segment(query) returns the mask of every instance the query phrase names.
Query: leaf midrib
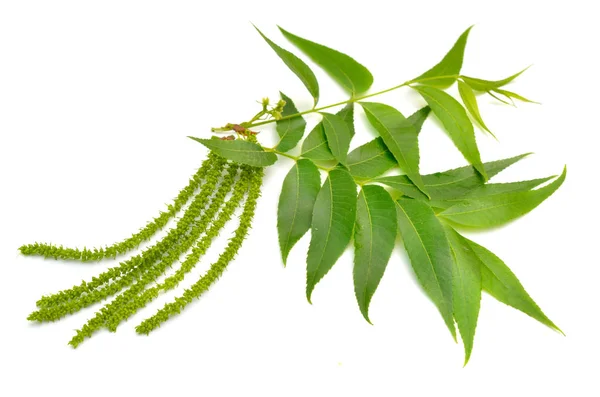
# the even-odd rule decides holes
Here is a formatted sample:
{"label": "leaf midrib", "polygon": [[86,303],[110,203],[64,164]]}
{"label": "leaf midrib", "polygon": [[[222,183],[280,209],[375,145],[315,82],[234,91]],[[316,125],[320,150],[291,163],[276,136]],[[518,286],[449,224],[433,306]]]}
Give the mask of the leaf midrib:
{"label": "leaf midrib", "polygon": [[286,261],[287,259],[288,254],[289,255],[290,248],[288,247],[290,240],[291,232],[294,226],[295,220],[299,205],[300,177],[299,166],[300,165],[296,164],[296,180],[297,184],[296,193],[296,198],[293,216],[286,240]]}
{"label": "leaf midrib", "polygon": [[401,205],[396,202],[396,205],[400,208],[407,218],[409,223],[415,232],[418,237],[422,247],[427,257],[434,276],[435,280],[440,292],[444,306],[447,306],[446,302],[446,298],[442,291],[441,285],[430,256],[419,233],[418,232],[411,219]]}
{"label": "leaf midrib", "polygon": [[384,156],[387,153],[384,151],[382,151],[377,154],[371,157],[367,158],[363,160],[358,161],[354,163],[347,162],[349,167],[358,165],[368,161],[370,161],[378,157]]}
{"label": "leaf midrib", "polygon": [[[322,260],[328,244],[329,239],[331,232],[331,228],[333,220],[333,192],[332,185],[330,177],[329,180],[330,208],[329,225],[327,231],[327,235],[321,253],[318,263],[317,267],[314,272],[312,277],[311,284],[314,283],[315,279],[322,264]],[[314,287],[313,284],[311,288],[311,294]]]}
{"label": "leaf midrib", "polygon": [[[424,95],[428,97],[439,105],[446,113],[452,120],[456,126],[461,132],[465,132],[456,119],[452,113],[436,99],[429,94],[424,91],[420,90],[418,91],[420,91],[422,95]],[[460,137],[461,139],[461,143],[466,144],[466,143],[462,137]]]}
{"label": "leaf midrib", "polygon": [[[479,208],[468,211],[460,212],[454,212],[447,214],[445,214],[445,216],[454,215],[462,215],[474,213],[482,211],[486,211],[495,209],[521,202],[523,200],[515,200],[511,201],[488,207]],[[486,196],[489,197],[494,198],[498,198],[496,194],[491,196]],[[514,194],[523,194],[523,192],[518,192]],[[482,201],[484,200],[480,199],[476,201]],[[455,208],[461,205],[460,204],[454,207]],[[473,204],[468,204],[469,207]],[[440,215],[444,215],[442,212]],[[529,192],[524,192],[527,193]]]}
{"label": "leaf midrib", "polygon": [[[399,144],[396,140],[393,135],[390,131],[381,121],[374,113],[369,110],[367,110],[375,119],[389,135],[397,149],[400,155],[401,156],[406,168],[412,173],[414,173],[414,171],[410,165],[409,165]],[[392,156],[396,157],[396,155],[392,152]]]}
{"label": "leaf midrib", "polygon": [[324,63],[330,68],[342,74],[348,82],[345,84],[341,83],[347,87],[345,88],[350,88],[352,93],[356,93],[356,88],[352,81],[346,73],[338,66],[338,62],[330,56],[327,52],[330,51],[343,55],[343,54],[337,51],[317,43],[301,38],[298,36],[292,35],[294,39],[300,42],[304,52],[311,52],[309,47],[307,51],[307,47],[314,46],[313,50],[316,50],[320,55],[321,59],[319,60],[314,59],[313,57],[309,55],[310,58],[313,58],[313,61],[326,69],[328,68],[323,66]]}
{"label": "leaf midrib", "polygon": [[[465,285],[462,271],[461,270],[458,257],[456,254],[456,252],[452,246],[449,247],[452,252],[453,256],[456,263],[457,271],[458,275],[457,275],[459,283],[461,287],[461,292],[460,296],[463,302],[463,307],[467,307],[467,299],[465,293]],[[463,310],[463,314],[467,317],[467,321],[471,324],[470,314],[468,310]],[[459,332],[461,327],[459,326]]]}
{"label": "leaf midrib", "polygon": [[366,311],[369,309],[366,306],[368,300],[367,295],[367,290],[369,278],[371,273],[372,265],[373,240],[373,225],[371,213],[367,199],[366,194],[363,194],[363,198],[365,202],[365,205],[369,219],[370,232],[369,247],[369,257],[367,269],[367,273],[365,279],[364,291],[363,296]]}
{"label": "leaf midrib", "polygon": [[[335,139],[336,146],[338,150],[335,151],[339,152],[341,155],[341,153],[339,149],[341,149],[338,135],[336,130],[333,124],[327,117],[323,117],[323,121],[327,122],[330,128],[333,132]],[[326,131],[325,133],[325,137],[326,135],[327,140],[329,140],[329,136],[328,138]],[[334,157],[336,157],[335,154]],[[330,149],[331,151],[331,146]],[[333,150],[332,153],[333,155]]]}

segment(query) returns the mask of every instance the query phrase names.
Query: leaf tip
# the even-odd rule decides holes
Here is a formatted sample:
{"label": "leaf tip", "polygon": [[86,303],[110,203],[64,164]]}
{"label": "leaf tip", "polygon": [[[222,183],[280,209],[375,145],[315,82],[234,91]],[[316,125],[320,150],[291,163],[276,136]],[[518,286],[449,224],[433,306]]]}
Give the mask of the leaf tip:
{"label": "leaf tip", "polygon": [[290,34],[290,33],[279,25],[276,25],[278,29],[282,32],[282,34],[286,35]]}
{"label": "leaf tip", "polygon": [[520,159],[522,159],[530,156],[535,154],[535,152],[528,152],[523,154],[519,155],[521,156],[516,156]]}
{"label": "leaf tip", "polygon": [[[362,314],[364,319],[371,325],[373,325],[369,317],[368,311],[368,307],[367,305],[366,307],[361,304],[359,304],[361,313]],[[368,305],[368,303],[366,304]]]}
{"label": "leaf tip", "polygon": [[312,301],[311,299],[312,295],[313,287],[309,285],[307,285],[306,296],[308,303],[312,305]]}
{"label": "leaf tip", "polygon": [[567,172],[567,168],[566,163],[563,168],[563,170],[560,175],[559,175],[557,179],[561,179],[562,180],[561,183],[566,179]]}
{"label": "leaf tip", "polygon": [[463,368],[465,368],[467,365],[469,361],[470,357],[470,352],[465,354],[465,359],[463,364]]}

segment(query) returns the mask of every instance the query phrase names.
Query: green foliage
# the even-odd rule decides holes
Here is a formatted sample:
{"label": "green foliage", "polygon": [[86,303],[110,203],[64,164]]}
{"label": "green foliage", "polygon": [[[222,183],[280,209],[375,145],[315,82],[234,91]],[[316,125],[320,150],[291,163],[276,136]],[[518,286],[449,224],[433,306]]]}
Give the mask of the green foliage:
{"label": "green foliage", "polygon": [[[301,116],[277,121],[276,128],[280,139],[276,147],[276,149],[282,152],[286,152],[294,148],[302,138],[306,127],[306,122]],[[281,99],[285,101],[285,105],[283,109],[282,116],[284,117],[297,114],[298,112],[292,100],[282,93],[280,93]]]}
{"label": "green foliage", "polygon": [[354,102],[349,102],[338,112],[335,114],[344,120],[349,130],[351,137],[355,136],[354,119]]}
{"label": "green foliage", "polygon": [[[347,163],[348,170],[357,181],[367,181],[379,176],[394,167],[398,165],[396,160],[380,136],[373,140],[355,149],[348,154]],[[429,107],[425,107],[413,113],[407,120],[419,132],[430,111]]]}
{"label": "green foliage", "polygon": [[203,139],[192,137],[190,138],[201,143],[211,150],[223,157],[238,163],[252,166],[261,167],[271,165],[277,161],[277,156],[273,153],[267,152],[259,145],[249,141],[237,139],[238,140],[222,140],[214,137],[210,139]]}
{"label": "green foliage", "polygon": [[538,103],[538,102],[533,101],[522,96],[518,94],[507,90],[499,89],[494,89],[493,92],[504,95],[505,96],[509,98],[513,98],[524,102],[533,103]]}
{"label": "green foliage", "polygon": [[427,71],[411,81],[412,82],[417,82],[421,80],[425,81],[429,85],[440,88],[447,88],[452,85],[458,76],[462,67],[465,49],[469,33],[472,27],[471,26],[461,35],[450,50],[440,62]]}
{"label": "green foliage", "polygon": [[481,269],[482,285],[482,289],[501,302],[525,313],[545,325],[562,333],[560,329],[547,317],[524,289],[522,285],[514,274],[506,265],[503,261],[490,251],[474,242],[465,238],[467,242],[478,257],[483,265]]}
{"label": "green foliage", "polygon": [[396,211],[394,202],[388,192],[380,186],[369,185],[363,187],[359,193],[356,214],[356,222],[354,230],[354,244],[355,248],[354,269],[354,282],[355,292],[359,307],[365,319],[369,322],[368,310],[371,299],[376,290],[383,275],[393,250],[397,233]]}
{"label": "green foliage", "polygon": [[318,193],[314,206],[312,216],[311,237],[307,259],[307,283],[306,292],[308,301],[311,302],[311,295],[315,286],[333,266],[344,251],[351,239],[356,215],[356,185],[349,173],[341,168],[336,168],[330,172],[328,177]]}
{"label": "green foliage", "polygon": [[322,122],[323,126],[323,130],[327,141],[328,146],[334,158],[342,164],[345,164],[350,143],[352,136],[344,119],[336,115],[328,113],[322,113],[323,118]]}
{"label": "green foliage", "polygon": [[387,148],[381,137],[378,137],[363,145],[358,147],[350,152],[347,157],[347,166],[350,173],[355,179],[362,180],[367,180],[372,179],[384,173],[397,165],[396,160]]}
{"label": "green foliage", "polygon": [[301,156],[308,159],[326,161],[334,160],[335,158],[328,146],[327,140],[322,122],[319,122],[311,131],[303,142],[301,152]]}
{"label": "green foliage", "polygon": [[[482,291],[556,330],[561,331],[537,306],[511,271],[496,255],[457,232],[458,226],[489,228],[504,224],[532,210],[554,193],[566,179],[566,168],[560,176],[505,183],[487,183],[490,178],[528,155],[482,163],[470,116],[491,135],[479,112],[476,92],[484,92],[505,103],[530,100],[502,88],[525,71],[494,81],[460,75],[470,28],[463,33],[442,60],[419,77],[378,92],[362,94],[371,87],[374,78],[368,70],[349,56],[280,29],[283,35],[324,70],[352,96],[344,101],[316,108],[320,93],[315,75],[302,60],[257,31],[312,95],[315,107],[301,111],[284,93],[274,105],[265,97],[258,112],[249,120],[211,129],[218,133],[232,131],[235,135],[194,139],[210,149],[208,158],[166,211],[130,238],[104,248],[82,250],[47,244],[22,245],[22,254],[87,261],[115,257],[137,247],[151,237],[179,212],[182,216],[162,240],[90,280],[38,300],[38,309],[27,317],[34,322],[54,321],[116,295],[79,329],[69,343],[75,347],[104,327],[112,331],[164,292],[176,288],[200,260],[243,202],[238,227],[219,257],[199,279],[174,300],[137,325],[136,332],[147,335],[208,290],[235,257],[252,224],[266,166],[276,163],[279,154],[295,162],[284,179],[276,212],[279,244],[284,266],[292,248],[307,231],[311,231],[307,259],[306,293],[309,303],[316,284],[327,274],[354,239],[354,289],[360,312],[369,323],[369,306],[389,261],[399,235],[419,284],[435,305],[455,340],[457,325],[465,349],[465,365],[472,355]],[[426,175],[420,173],[419,133],[431,111],[470,165]],[[389,105],[364,100],[405,86],[415,89],[429,104],[408,117]],[[376,136],[365,144],[351,150],[351,141],[356,133],[353,104],[360,103]],[[263,147],[258,141],[261,126],[275,122],[279,140],[275,148]],[[305,114],[320,113],[323,118],[302,141],[306,127]],[[463,105],[443,90],[456,82]],[[185,255],[180,266],[165,277],[165,273]],[[289,153],[300,144],[300,155]],[[320,170],[328,174],[322,186]],[[342,108],[334,114],[324,110]],[[381,176],[390,171],[397,175]]]}
{"label": "green foliage", "polygon": [[373,76],[365,67],[347,55],[317,43],[304,39],[289,32],[280,27],[280,29],[284,36],[310,58],[314,62],[322,68],[338,83],[352,95],[364,92],[370,87],[373,82]]}
{"label": "green foliage", "polygon": [[426,188],[419,172],[419,163],[420,159],[418,143],[418,137],[419,129],[408,120],[398,111],[390,106],[378,103],[374,103],[362,102],[361,104],[366,114],[369,121],[379,133],[385,144],[393,155],[401,169],[405,172],[410,179],[423,193],[427,195]]}
{"label": "green foliage", "polygon": [[453,309],[454,315],[465,349],[465,360],[464,364],[466,365],[471,355],[480,306],[482,284],[481,269],[481,262],[479,258],[465,239],[450,227],[446,227],[446,231],[453,259],[452,283],[453,285]]}
{"label": "green foliage", "polygon": [[301,159],[291,168],[283,182],[281,193],[279,198],[277,224],[279,239],[279,244],[284,264],[285,264],[290,251],[295,244],[311,227],[312,216],[314,203],[321,186],[319,171],[312,161],[305,159]]}
{"label": "green foliage", "polygon": [[[479,173],[472,166],[468,166],[421,176],[432,200],[445,201],[458,199],[462,199],[473,191],[482,187],[485,183]],[[405,175],[396,175],[398,176],[380,177],[372,181],[384,184],[396,190],[409,197],[420,199],[428,198],[419,190],[414,185]],[[501,160],[483,163],[483,166],[488,176],[492,177],[509,166],[528,156],[528,153],[517,156]]]}
{"label": "green foliage", "polygon": [[566,166],[562,174],[553,182],[539,189],[526,191],[516,191],[488,196],[469,198],[458,204],[451,207],[439,214],[440,216],[457,224],[474,227],[491,227],[498,226],[523,215],[535,208],[558,189],[562,184],[566,177]]}
{"label": "green foliage", "polygon": [[473,90],[486,92],[492,90],[499,88],[511,82],[519,76],[529,68],[529,65],[528,67],[504,79],[493,81],[476,78],[465,76],[460,76],[463,81],[470,86]]}
{"label": "green foliage", "polygon": [[531,180],[517,182],[503,183],[491,183],[483,184],[471,190],[462,196],[443,200],[433,200],[428,203],[437,208],[447,209],[459,203],[466,203],[473,198],[494,196],[514,192],[526,192],[531,190],[541,184],[553,179],[555,177],[547,177],[545,178],[539,178]]}
{"label": "green foliage", "polygon": [[319,98],[319,87],[318,82],[314,74],[307,64],[295,55],[292,53],[280,47],[264,35],[259,29],[255,27],[259,33],[280,58],[296,76],[300,79],[312,96],[314,100],[315,107]]}
{"label": "green foliage", "polygon": [[418,200],[401,198],[396,201],[399,230],[406,250],[410,259],[412,267],[422,287],[437,307],[453,337],[456,338],[453,315],[453,279],[452,275],[453,261],[443,226],[431,208],[425,202]]}
{"label": "green foliage", "polygon": [[[318,161],[331,161],[336,159],[330,148],[324,125],[326,115],[323,115],[323,120],[316,125],[303,142],[301,152],[302,157]],[[336,123],[328,129],[331,135],[336,134],[336,128],[344,135],[340,137],[341,145],[338,141],[333,143],[339,151],[338,153],[343,159],[348,149],[342,155],[340,148],[345,147],[346,141],[350,142],[350,140],[354,134],[353,115],[353,108],[350,104],[335,114],[336,118],[329,117],[331,123]],[[339,123],[339,118],[345,122],[346,128]]]}
{"label": "green foliage", "polygon": [[450,137],[456,146],[470,164],[472,164],[485,180],[487,180],[487,175],[481,161],[480,154],[475,139],[473,126],[465,110],[460,103],[447,93],[436,88],[425,86],[415,86],[414,88],[421,94],[431,108],[433,112],[443,124]]}
{"label": "green foliage", "polygon": [[478,105],[477,100],[473,91],[471,87],[467,84],[459,80],[458,85],[459,93],[464,104],[469,113],[477,122],[482,128],[495,137],[495,136],[489,129],[484,122],[481,116]]}

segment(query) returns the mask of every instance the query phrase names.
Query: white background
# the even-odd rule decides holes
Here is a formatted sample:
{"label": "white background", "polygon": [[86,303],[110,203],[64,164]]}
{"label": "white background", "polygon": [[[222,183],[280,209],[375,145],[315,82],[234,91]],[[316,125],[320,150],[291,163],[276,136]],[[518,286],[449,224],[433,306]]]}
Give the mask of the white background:
{"label": "white background", "polygon": [[[0,3],[0,368],[0,395],[134,395],[279,396],[337,395],[412,396],[599,395],[598,383],[591,380],[599,371],[597,169],[598,135],[597,20],[591,1],[548,2],[416,1],[412,2],[256,1],[136,2],[122,1],[4,1]],[[467,26],[476,24],[468,41],[463,73],[496,80],[531,64],[535,65],[509,88],[543,103],[512,108],[482,97],[480,110],[499,143],[478,131],[478,141],[485,162],[534,150],[536,154],[501,174],[493,181],[509,181],[558,174],[567,163],[568,179],[558,192],[529,215],[497,230],[467,234],[505,260],[540,306],[567,334],[566,338],[484,295],[472,359],[463,370],[462,346],[453,343],[436,309],[416,284],[404,252],[397,248],[371,305],[372,326],[364,321],[355,303],[351,273],[352,253],[349,249],[314,291],[312,306],[305,299],[305,257],[308,235],[296,245],[284,270],[276,237],[276,206],[281,182],[291,164],[287,159],[269,168],[254,227],[235,261],[211,291],[149,337],[137,336],[133,327],[182,290],[163,296],[112,334],[102,331],[75,351],[65,344],[99,305],[59,322],[37,326],[24,320],[39,296],[69,287],[106,269],[111,263],[64,263],[19,256],[16,249],[25,242],[42,241],[76,246],[109,244],[134,232],[169,203],[206,156],[206,150],[185,136],[209,136],[209,127],[246,120],[259,108],[255,101],[283,90],[304,110],[311,105],[306,90],[253,29],[250,20],[281,46],[293,49],[277,31],[276,25],[347,53],[366,65],[375,76],[373,92],[415,77],[438,61]],[[432,117],[421,134],[422,171],[432,172],[466,164]],[[375,99],[397,106],[407,115],[424,103],[406,88]],[[314,66],[322,89],[321,105],[344,100],[344,93]],[[194,282],[216,256],[228,232],[181,287]],[[356,146],[373,137],[358,110]],[[273,143],[274,129],[264,128],[259,137],[264,144]],[[319,117],[307,117],[310,129]]]}

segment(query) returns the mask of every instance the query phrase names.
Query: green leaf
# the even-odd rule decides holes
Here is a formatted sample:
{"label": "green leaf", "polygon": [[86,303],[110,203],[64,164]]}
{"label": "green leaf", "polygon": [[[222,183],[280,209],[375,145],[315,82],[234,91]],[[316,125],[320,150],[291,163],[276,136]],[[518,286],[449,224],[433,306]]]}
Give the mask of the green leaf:
{"label": "green leaf", "polygon": [[285,265],[290,251],[297,241],[310,229],[312,218],[313,206],[321,186],[319,171],[311,160],[301,159],[291,168],[284,180],[279,198],[277,223],[280,247],[283,261]]}
{"label": "green leaf", "polygon": [[[462,198],[470,192],[484,185],[484,182],[480,175],[470,166],[454,169],[422,176],[426,188],[432,200],[448,200]],[[384,184],[399,191],[407,196],[418,199],[426,199],[427,197],[417,189],[405,175],[379,177],[373,181]],[[487,162],[483,164],[487,174],[491,177],[497,174],[509,166],[529,155],[528,153],[513,157],[497,161]]]}
{"label": "green leaf", "polygon": [[344,251],[351,239],[356,215],[357,200],[355,183],[349,173],[340,167],[329,172],[329,176],[318,193],[313,210],[311,230],[311,240],[309,246],[307,260],[307,299],[311,303],[311,295],[315,286],[332,267]]}
{"label": "green leaf", "polygon": [[506,265],[503,261],[490,251],[474,242],[463,237],[472,248],[483,264],[481,268],[482,282],[482,289],[488,293],[499,301],[516,309],[519,310],[551,328],[563,333],[542,311],[539,307],[529,295],[515,275]]}
{"label": "green leaf", "polygon": [[467,110],[480,126],[489,133],[495,138],[495,136],[486,125],[483,120],[480,113],[476,97],[471,87],[462,81],[458,81],[458,85],[459,93]]}
{"label": "green leaf", "polygon": [[435,200],[429,201],[429,205],[436,208],[447,209],[459,203],[463,203],[468,202],[468,199],[480,197],[488,197],[513,192],[526,192],[549,180],[554,179],[557,176],[548,177],[524,181],[507,183],[499,183],[493,184],[489,183],[475,188],[462,197],[443,200]]}
{"label": "green leaf", "polygon": [[487,176],[483,167],[475,138],[473,126],[465,110],[460,103],[451,96],[443,91],[432,87],[424,86],[415,86],[414,88],[420,93],[429,105],[434,113],[440,120],[456,146],[463,155],[487,181]]}
{"label": "green leaf", "polygon": [[476,78],[465,76],[460,76],[462,80],[470,86],[473,90],[480,91],[484,91],[484,92],[504,86],[512,81],[528,69],[530,65],[522,70],[504,79],[493,81]]}
{"label": "green leaf", "polygon": [[292,53],[280,47],[268,38],[255,26],[256,29],[269,45],[293,73],[300,79],[314,99],[314,104],[316,107],[319,97],[319,87],[318,82],[314,74],[307,64],[295,55]]}
{"label": "green leaf", "polygon": [[[280,139],[276,147],[280,152],[287,152],[296,146],[302,137],[306,127],[306,123],[303,117],[300,116],[276,121],[276,129],[280,138]],[[292,100],[282,93],[280,93],[281,97],[286,103],[282,112],[282,116],[289,116],[299,113]]]}
{"label": "green leaf", "polygon": [[508,102],[507,100],[504,100],[496,95],[491,91],[486,92],[492,97],[500,102],[511,106],[515,106],[514,101],[508,97],[506,98],[512,102]]}
{"label": "green leaf", "polygon": [[486,197],[497,195],[513,192],[524,192],[532,189],[543,183],[555,178],[557,176],[550,176],[552,177],[538,178],[536,179],[523,181],[506,183],[489,183],[476,188],[468,193],[463,197],[467,198]]}
{"label": "green leaf", "polygon": [[452,272],[453,262],[447,238],[443,227],[431,208],[424,201],[401,198],[396,200],[399,230],[416,276],[427,294],[438,308],[447,326],[456,341],[456,333],[454,324],[452,304],[453,300],[452,293]]}
{"label": "green leaf", "polygon": [[[457,78],[461,70],[464,56],[464,52],[467,41],[468,35],[472,27],[471,26],[461,35],[450,50],[439,63],[418,77],[412,80],[411,82],[422,82],[435,87],[446,88],[453,84]],[[450,77],[440,77],[442,76],[452,76]]]}
{"label": "green leaf", "polygon": [[521,101],[530,103],[539,104],[539,102],[533,101],[526,98],[516,93],[510,91],[499,89],[495,89],[491,91],[504,95],[509,98],[513,98]]}
{"label": "green leaf", "polygon": [[313,61],[322,68],[335,80],[352,95],[364,92],[370,87],[373,82],[373,76],[365,67],[347,55],[317,43],[304,39],[289,32],[279,27],[283,35],[310,58]]}
{"label": "green leaf", "polygon": [[[326,161],[335,160],[335,159],[328,145],[327,138],[324,131],[323,122],[319,122],[308,135],[303,143],[301,151],[303,157],[315,160]],[[342,118],[345,122],[352,136],[354,135],[353,111],[353,107],[350,103],[337,113],[336,115]]]}
{"label": "green leaf", "polygon": [[465,350],[465,358],[464,365],[466,365],[471,355],[480,307],[481,293],[482,286],[481,269],[482,264],[479,258],[473,251],[471,247],[465,239],[450,227],[446,227],[446,231],[450,245],[453,258],[453,306],[454,314],[463,342]]}
{"label": "green leaf", "polygon": [[429,115],[431,110],[430,106],[426,106],[416,111],[411,115],[408,118],[409,123],[412,124],[417,131],[417,133],[420,133],[423,124]]}
{"label": "green leaf", "polygon": [[370,323],[368,310],[371,299],[376,290],[383,275],[393,250],[397,233],[397,221],[395,204],[388,192],[382,186],[363,186],[359,194],[356,213],[356,223],[354,231],[355,254],[354,265],[354,280],[355,292],[359,307],[365,319]]}
{"label": "green leaf", "polygon": [[378,137],[373,140],[363,145],[358,147],[349,153],[347,159],[347,166],[351,175],[356,179],[367,180],[374,178],[382,174],[397,165],[395,158],[388,150],[381,137]]}
{"label": "green leaf", "polygon": [[[369,180],[378,176],[397,165],[397,162],[384,143],[381,137],[377,138],[355,149],[348,154],[347,165],[349,171],[354,178],[360,180]],[[407,119],[419,132],[431,109],[427,106],[414,113]]]}
{"label": "green leaf", "polygon": [[301,155],[302,157],[311,159],[324,161],[335,160],[335,158],[331,152],[328,145],[324,130],[323,123],[319,122],[308,135],[302,144]]}
{"label": "green leaf", "polygon": [[385,104],[366,102],[360,102],[370,123],[379,133],[388,149],[393,155],[401,168],[411,180],[423,193],[427,194],[425,186],[419,173],[419,158],[418,136],[419,130],[397,110]]}
{"label": "green leaf", "polygon": [[238,163],[258,167],[269,166],[277,161],[277,156],[271,152],[265,152],[260,145],[247,141],[238,139],[234,140],[224,140],[214,137],[210,139],[204,139],[193,137],[188,137],[201,143],[209,149],[223,157]]}
{"label": "green leaf", "polygon": [[453,222],[462,225],[474,227],[493,227],[498,226],[523,215],[527,213],[536,207],[557,190],[562,184],[566,177],[566,166],[562,174],[553,182],[541,188],[524,192],[513,192],[483,197],[471,198],[464,202],[451,207],[438,215]]}
{"label": "green leaf", "polygon": [[345,121],[337,115],[323,112],[322,114],[323,118],[322,122],[324,131],[330,151],[333,155],[341,164],[345,164],[350,143],[352,136]]}
{"label": "green leaf", "polygon": [[351,137],[355,136],[354,117],[354,103],[352,102],[348,102],[344,108],[342,108],[339,112],[335,113],[344,120],[350,132]]}

